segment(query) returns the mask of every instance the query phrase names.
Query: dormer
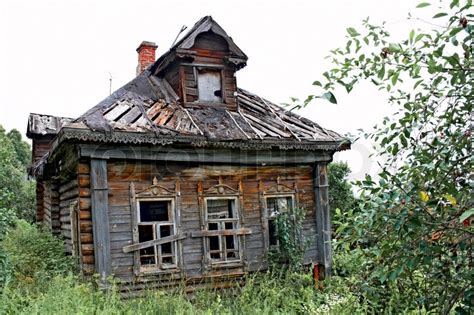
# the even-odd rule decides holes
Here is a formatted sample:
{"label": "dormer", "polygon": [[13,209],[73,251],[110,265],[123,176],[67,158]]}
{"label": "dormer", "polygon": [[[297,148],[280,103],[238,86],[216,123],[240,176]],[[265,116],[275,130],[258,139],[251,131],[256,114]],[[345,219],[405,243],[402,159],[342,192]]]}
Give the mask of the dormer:
{"label": "dormer", "polygon": [[166,53],[159,58],[151,70],[154,75],[165,78],[175,91],[184,107],[197,108],[204,108],[208,107],[225,108],[232,111],[236,110],[237,106],[236,96],[237,86],[235,72],[244,67],[248,58],[225,32],[211,17],[207,16],[202,19],[180,40]]}

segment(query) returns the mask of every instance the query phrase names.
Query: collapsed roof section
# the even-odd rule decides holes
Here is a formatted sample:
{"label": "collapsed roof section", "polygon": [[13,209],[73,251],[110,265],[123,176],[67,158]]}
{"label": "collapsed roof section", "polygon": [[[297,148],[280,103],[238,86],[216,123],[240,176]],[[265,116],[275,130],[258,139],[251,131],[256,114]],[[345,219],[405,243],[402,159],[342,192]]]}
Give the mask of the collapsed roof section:
{"label": "collapsed roof section", "polygon": [[195,146],[217,146],[237,148],[270,149],[288,150],[292,149],[337,151],[350,148],[350,142],[335,132],[326,129],[263,98],[245,90],[235,87],[233,92],[236,102],[236,111],[224,106],[190,107],[184,104],[180,95],[160,72],[165,70],[167,66],[181,54],[192,54],[191,50],[199,35],[208,32],[216,34],[226,42],[225,46],[228,51],[225,55],[226,60],[234,70],[244,66],[248,58],[242,51],[216,22],[209,16],[198,21],[190,31],[152,65],[135,78],[79,117],[74,119],[35,114],[30,114],[27,133],[30,138],[47,134],[56,135],[55,146],[68,139],[106,143],[160,144],[164,145],[177,143]]}

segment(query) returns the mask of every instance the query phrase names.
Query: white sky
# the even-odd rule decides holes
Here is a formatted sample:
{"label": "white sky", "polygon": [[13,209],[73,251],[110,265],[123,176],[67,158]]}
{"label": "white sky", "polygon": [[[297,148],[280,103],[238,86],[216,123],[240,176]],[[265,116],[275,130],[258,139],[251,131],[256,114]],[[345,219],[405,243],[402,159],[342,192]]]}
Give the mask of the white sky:
{"label": "white sky", "polygon": [[[28,114],[32,112],[70,117],[76,117],[106,97],[109,89],[109,72],[113,78],[113,90],[134,78],[137,59],[136,47],[143,39],[158,43],[157,57],[168,50],[182,25],[190,27],[203,15],[211,15],[226,31],[249,57],[248,66],[237,73],[237,85],[278,103],[287,102],[292,95],[301,99],[314,91],[310,84],[331,66],[325,58],[331,49],[345,45],[346,27],[360,25],[363,18],[370,16],[372,21],[387,22],[389,30],[399,37],[406,37],[414,25],[406,19],[408,12],[416,12],[414,8],[419,1],[402,0],[274,1],[157,1],[93,1],[89,0],[59,1],[38,0],[34,1],[2,0],[0,4],[0,123],[6,129],[17,128],[25,135]],[[358,128],[369,129],[390,113],[385,96],[364,83],[348,95],[337,93],[339,105],[333,105],[324,101],[314,102],[300,113],[325,127],[343,134],[350,132],[355,133]],[[369,144],[355,143],[352,150],[337,154],[336,159],[348,161],[353,171],[353,177],[359,178],[366,172],[375,173],[375,164],[368,158]]]}

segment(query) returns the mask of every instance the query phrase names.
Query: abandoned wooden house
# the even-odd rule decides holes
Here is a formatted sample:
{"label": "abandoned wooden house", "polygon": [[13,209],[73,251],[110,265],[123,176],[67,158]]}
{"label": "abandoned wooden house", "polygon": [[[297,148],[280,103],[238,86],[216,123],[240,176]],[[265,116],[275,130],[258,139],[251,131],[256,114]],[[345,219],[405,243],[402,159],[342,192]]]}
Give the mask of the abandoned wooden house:
{"label": "abandoned wooden house", "polygon": [[350,149],[350,142],[339,135],[237,86],[236,72],[247,64],[247,56],[212,18],[208,16],[198,21],[184,36],[155,62],[155,43],[143,42],[138,48],[138,64],[136,77],[76,119],[30,113],[27,134],[33,141],[33,162],[29,173],[37,179],[37,221],[65,240],[67,252],[76,256],[84,274],[98,273],[102,279],[112,276],[135,288],[171,285],[182,280],[194,287],[212,278],[214,284],[223,286],[246,273],[267,268],[269,250],[278,245],[274,219],[280,213],[298,207],[306,209],[303,234],[311,241],[305,256],[305,263],[317,265],[323,276],[331,270],[330,222],[328,199],[327,166],[336,151]]}

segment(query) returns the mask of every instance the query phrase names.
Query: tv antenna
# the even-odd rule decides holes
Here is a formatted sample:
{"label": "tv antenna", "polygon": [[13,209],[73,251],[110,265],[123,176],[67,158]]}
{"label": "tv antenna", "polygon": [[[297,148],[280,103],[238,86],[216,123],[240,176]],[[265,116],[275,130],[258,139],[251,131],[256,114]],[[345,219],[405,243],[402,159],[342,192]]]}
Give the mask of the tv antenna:
{"label": "tv antenna", "polygon": [[177,35],[171,46],[172,48],[176,42],[183,31],[184,32],[187,28],[187,26],[185,25],[183,25]]}
{"label": "tv antenna", "polygon": [[109,77],[109,95],[111,95],[112,85],[112,80],[113,78],[111,73],[109,72],[108,71]]}

